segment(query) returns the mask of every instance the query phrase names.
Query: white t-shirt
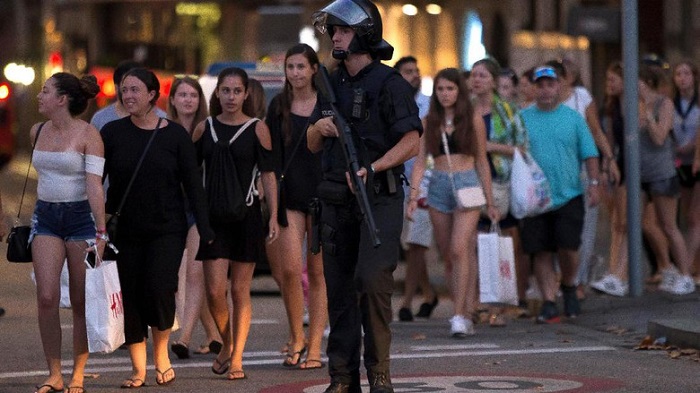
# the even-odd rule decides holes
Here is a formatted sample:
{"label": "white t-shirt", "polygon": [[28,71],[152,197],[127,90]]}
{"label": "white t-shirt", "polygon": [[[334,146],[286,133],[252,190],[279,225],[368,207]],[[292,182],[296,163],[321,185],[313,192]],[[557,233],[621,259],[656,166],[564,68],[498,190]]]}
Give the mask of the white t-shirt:
{"label": "white t-shirt", "polygon": [[579,86],[575,86],[571,95],[564,101],[562,103],[567,106],[573,109],[586,118],[585,112],[587,107],[593,102],[592,96],[585,87]]}

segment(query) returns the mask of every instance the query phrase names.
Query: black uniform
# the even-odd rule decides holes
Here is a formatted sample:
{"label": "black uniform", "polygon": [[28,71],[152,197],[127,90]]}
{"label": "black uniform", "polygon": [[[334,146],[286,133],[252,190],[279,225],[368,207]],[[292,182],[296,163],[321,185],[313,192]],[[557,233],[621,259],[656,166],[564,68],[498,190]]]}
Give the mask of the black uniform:
{"label": "black uniform", "polygon": [[[338,138],[325,138],[322,159],[324,179],[319,187],[319,193],[322,203],[322,242],[331,332],[327,349],[331,379],[359,388],[359,374],[362,327],[364,327],[364,363],[369,373],[388,373],[391,336],[389,325],[392,319],[391,298],[393,287],[393,272],[397,266],[400,234],[402,229],[404,192],[401,186],[402,164],[388,171],[370,174],[367,185],[367,192],[382,244],[377,249],[373,245],[366,225],[362,220],[357,202],[348,187],[345,175],[346,164]],[[349,75],[342,62],[330,78],[338,101],[336,106],[351,126],[362,165],[369,170],[370,164],[390,150],[408,132],[422,129],[411,86],[393,69],[375,60],[354,76]],[[312,121],[333,114],[321,105]]]}

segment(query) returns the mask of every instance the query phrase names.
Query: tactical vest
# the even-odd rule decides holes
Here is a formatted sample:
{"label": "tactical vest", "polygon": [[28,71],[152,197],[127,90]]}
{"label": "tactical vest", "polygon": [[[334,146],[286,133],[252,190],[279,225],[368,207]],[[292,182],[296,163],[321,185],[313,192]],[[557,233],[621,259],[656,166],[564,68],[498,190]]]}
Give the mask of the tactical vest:
{"label": "tactical vest", "polygon": [[[354,140],[361,166],[367,167],[372,162],[382,156],[396,144],[399,140],[390,140],[388,131],[390,127],[380,113],[380,96],[386,82],[394,73],[399,74],[396,70],[377,62],[360,71],[363,75],[356,80],[352,80],[345,69],[340,68],[330,76],[337,100],[336,106],[352,129]],[[346,164],[340,144],[336,138],[327,138],[326,147],[330,154],[324,154],[324,179],[345,182]],[[403,173],[403,166],[394,169],[394,173]]]}

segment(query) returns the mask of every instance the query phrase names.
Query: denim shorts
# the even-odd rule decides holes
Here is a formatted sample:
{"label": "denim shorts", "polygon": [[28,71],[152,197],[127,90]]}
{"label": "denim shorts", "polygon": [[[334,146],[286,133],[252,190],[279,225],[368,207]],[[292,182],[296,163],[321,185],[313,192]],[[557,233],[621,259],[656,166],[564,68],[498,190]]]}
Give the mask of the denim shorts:
{"label": "denim shorts", "polygon": [[36,205],[32,219],[32,228],[30,239],[37,235],[41,235],[57,237],[65,241],[78,241],[95,239],[96,235],[96,231],[95,222],[88,201],[68,202],[51,203],[39,200]]}
{"label": "denim shorts", "polygon": [[642,182],[641,187],[642,190],[649,199],[651,199],[655,196],[677,197],[680,195],[681,185],[680,180],[678,175],[677,175],[670,178],[658,181]]}
{"label": "denim shorts", "polygon": [[443,213],[450,213],[455,210],[457,206],[454,194],[454,189],[466,187],[480,186],[480,182],[477,175],[476,170],[471,170],[455,172],[453,174],[455,186],[453,186],[449,176],[449,172],[433,170],[428,190],[428,206],[437,210]]}

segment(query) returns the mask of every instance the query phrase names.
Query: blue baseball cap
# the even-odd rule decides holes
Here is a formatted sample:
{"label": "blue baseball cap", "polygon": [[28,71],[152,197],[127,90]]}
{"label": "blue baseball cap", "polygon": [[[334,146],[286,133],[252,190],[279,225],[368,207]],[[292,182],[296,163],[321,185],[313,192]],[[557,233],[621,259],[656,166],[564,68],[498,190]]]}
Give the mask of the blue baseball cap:
{"label": "blue baseball cap", "polygon": [[557,74],[553,67],[547,66],[544,66],[536,68],[533,74],[532,81],[535,82],[542,78],[550,78],[555,80],[559,79],[558,78]]}

